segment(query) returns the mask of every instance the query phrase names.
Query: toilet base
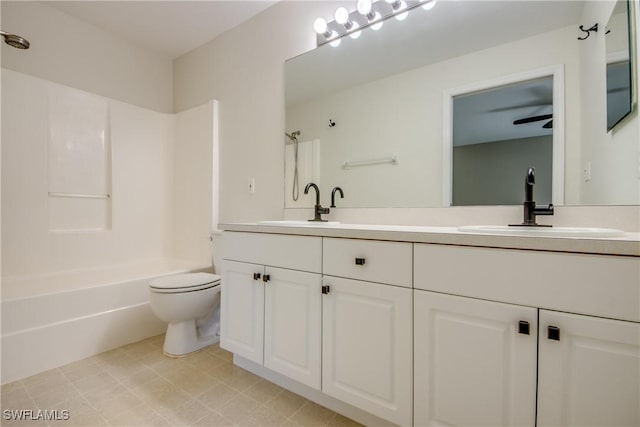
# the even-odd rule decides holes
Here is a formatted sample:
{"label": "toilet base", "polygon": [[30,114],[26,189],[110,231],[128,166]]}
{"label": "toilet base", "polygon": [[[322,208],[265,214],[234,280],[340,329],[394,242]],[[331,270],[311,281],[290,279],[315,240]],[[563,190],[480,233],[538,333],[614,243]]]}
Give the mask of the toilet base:
{"label": "toilet base", "polygon": [[199,336],[195,319],[182,322],[169,324],[165,336],[163,351],[165,355],[172,357],[179,357],[187,355],[219,342],[219,334],[213,334],[206,336]]}

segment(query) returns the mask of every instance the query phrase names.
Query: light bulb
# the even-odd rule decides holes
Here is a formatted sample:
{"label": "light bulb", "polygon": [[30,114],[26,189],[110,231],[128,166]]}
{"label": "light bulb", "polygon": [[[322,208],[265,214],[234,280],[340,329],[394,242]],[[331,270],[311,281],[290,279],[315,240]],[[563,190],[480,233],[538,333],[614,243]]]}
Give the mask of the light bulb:
{"label": "light bulb", "polygon": [[349,20],[349,13],[347,9],[343,7],[339,7],[341,8],[336,9],[334,16],[337,23],[342,25],[346,24]]}
{"label": "light bulb", "polygon": [[428,0],[423,4],[422,8],[425,10],[431,10],[436,5],[436,1],[438,0]]}
{"label": "light bulb", "polygon": [[334,47],[338,47],[340,45],[341,41],[341,39],[340,38],[336,38],[335,40],[329,42],[330,46]]}
{"label": "light bulb", "polygon": [[[359,30],[351,33],[348,35],[353,39],[355,39],[359,38],[362,32],[363,31]],[[354,21],[353,23],[352,30],[355,30],[359,28],[360,26],[358,23]]]}
{"label": "light bulb", "polygon": [[[395,15],[396,20],[401,21],[407,18],[408,14],[408,11],[406,11]],[[400,0],[400,6],[395,9],[396,12],[404,10],[408,7],[404,0]]]}
{"label": "light bulb", "polygon": [[376,31],[382,28],[384,22],[382,21],[381,16],[379,12],[375,12],[375,17],[369,22],[375,22],[375,23],[371,25],[371,28]]}
{"label": "light bulb", "polygon": [[327,23],[325,19],[320,17],[321,18],[317,18],[314,22],[314,29],[318,34],[322,35],[326,35],[327,31]]}
{"label": "light bulb", "polygon": [[371,13],[372,9],[372,1],[370,0],[358,0],[357,5],[357,9],[359,13],[365,16],[369,15]]}

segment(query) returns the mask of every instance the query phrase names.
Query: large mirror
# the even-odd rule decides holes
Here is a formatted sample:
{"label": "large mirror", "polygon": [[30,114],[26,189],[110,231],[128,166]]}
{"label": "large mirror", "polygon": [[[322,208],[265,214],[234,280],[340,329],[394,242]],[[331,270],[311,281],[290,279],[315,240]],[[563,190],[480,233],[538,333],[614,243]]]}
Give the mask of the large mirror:
{"label": "large mirror", "polygon": [[[414,9],[403,22],[388,18],[380,30],[365,29],[357,40],[345,37],[337,48],[328,44],[285,62],[286,95],[286,132],[296,138],[282,136],[285,143],[285,208],[313,206],[314,198],[295,193],[295,178],[299,189],[311,180],[321,185],[324,206],[329,206],[330,189],[338,185],[346,192],[337,207],[439,207],[460,204],[516,204],[515,198],[499,198],[493,201],[456,203],[454,194],[477,192],[456,178],[455,171],[465,167],[456,151],[454,137],[470,119],[457,120],[454,111],[456,100],[524,83],[525,89],[511,91],[512,99],[501,98],[501,104],[485,108],[482,125],[489,128],[504,127],[521,130],[540,128],[553,118],[552,131],[548,132],[546,156],[551,156],[551,182],[540,188],[540,202],[574,205],[597,204],[640,204],[637,154],[640,147],[640,128],[637,112],[632,112],[614,132],[607,132],[606,68],[605,31],[601,31],[582,41],[579,25],[589,28],[596,20],[603,28],[613,14],[615,2],[565,1],[443,1],[430,10]],[[503,152],[484,152],[485,158],[495,156],[493,168],[514,166],[512,160],[495,161]],[[526,87],[527,83],[551,77],[553,90],[542,93],[543,86]],[[478,150],[468,150],[463,160],[471,165],[482,156]],[[519,125],[514,124],[519,118],[548,117]],[[467,180],[482,187],[485,177]],[[515,185],[523,188],[524,168]],[[524,133],[513,140],[538,137]],[[629,18],[629,34],[636,24]],[[637,47],[630,45],[631,59]],[[486,187],[498,189],[487,180]]]}

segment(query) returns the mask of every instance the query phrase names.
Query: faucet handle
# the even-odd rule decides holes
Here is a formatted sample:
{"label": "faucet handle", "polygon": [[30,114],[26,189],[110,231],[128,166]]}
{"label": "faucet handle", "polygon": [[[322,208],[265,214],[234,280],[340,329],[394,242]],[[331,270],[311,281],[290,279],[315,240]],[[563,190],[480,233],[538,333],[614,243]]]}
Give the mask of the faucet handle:
{"label": "faucet handle", "polygon": [[554,213],[554,204],[550,204],[545,206],[546,205],[535,206],[534,209],[534,214],[537,215],[553,215]]}

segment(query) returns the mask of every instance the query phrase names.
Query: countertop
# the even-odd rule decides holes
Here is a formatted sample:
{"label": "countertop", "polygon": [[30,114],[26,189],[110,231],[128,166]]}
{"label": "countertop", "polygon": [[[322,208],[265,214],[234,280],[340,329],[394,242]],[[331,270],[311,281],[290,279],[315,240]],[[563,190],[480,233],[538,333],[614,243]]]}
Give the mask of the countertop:
{"label": "countertop", "polygon": [[269,225],[254,223],[230,223],[219,224],[219,228],[226,231],[281,234],[377,240],[451,245],[562,252],[640,257],[640,232],[626,233],[620,237],[597,238],[593,237],[552,237],[513,235],[500,235],[496,234],[463,232],[454,227],[410,226],[357,224],[315,225],[296,226],[292,225]]}

